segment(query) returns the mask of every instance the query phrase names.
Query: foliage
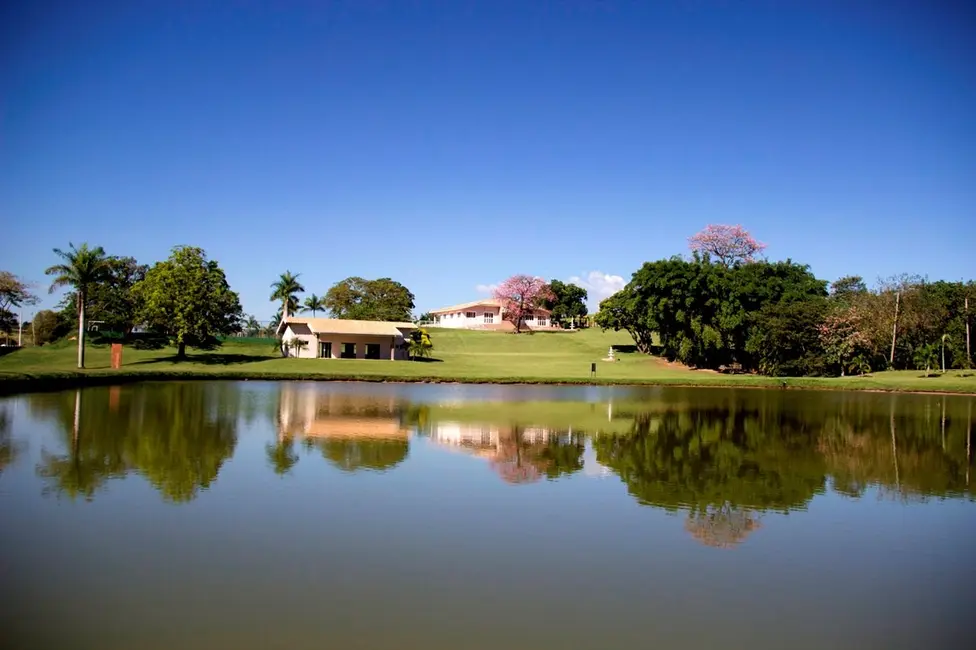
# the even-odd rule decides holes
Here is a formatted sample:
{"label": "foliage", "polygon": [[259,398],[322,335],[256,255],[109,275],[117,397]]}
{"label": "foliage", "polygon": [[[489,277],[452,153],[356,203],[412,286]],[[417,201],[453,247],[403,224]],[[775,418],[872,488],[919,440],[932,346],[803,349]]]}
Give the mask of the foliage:
{"label": "foliage", "polygon": [[223,271],[215,261],[208,260],[204,251],[196,247],[178,246],[173,251],[169,259],[155,264],[146,274],[145,278],[134,286],[133,291],[140,305],[140,318],[155,330],[166,333],[176,344],[178,358],[184,358],[186,346],[208,349],[219,345],[218,336],[231,334],[236,331],[242,314],[238,295],[230,289]]}
{"label": "foliage", "polygon": [[326,307],[324,298],[313,293],[304,300],[303,307],[303,311],[311,311],[313,318],[317,316],[317,311],[325,311]]}
{"label": "foliage", "polygon": [[53,277],[49,292],[65,287],[70,287],[76,292],[76,299],[78,323],[78,368],[84,368],[84,358],[85,320],[88,295],[106,280],[110,271],[110,262],[101,246],[90,248],[86,242],[77,248],[70,243],[67,251],[55,248],[53,252],[64,261],[46,269],[45,274]]}
{"label": "foliage", "polygon": [[825,361],[820,346],[820,326],[827,307],[823,299],[814,297],[806,300],[780,302],[766,304],[752,317],[753,325],[746,347],[756,361],[758,370],[763,374],[774,376],[807,376],[823,374]]}
{"label": "foliage", "polygon": [[282,300],[283,308],[288,315],[294,315],[298,313],[299,309],[299,302],[296,294],[304,292],[304,287],[298,282],[298,278],[301,274],[292,274],[289,270],[280,275],[278,280],[271,285],[273,291],[270,297],[272,301]]}
{"label": "foliage", "polygon": [[584,319],[587,315],[587,309],[586,305],[587,293],[585,289],[574,284],[564,283],[554,278],[548,285],[553,297],[544,301],[543,305],[552,312],[551,318],[554,323],[578,319]]}
{"label": "foliage", "polygon": [[503,318],[513,323],[516,333],[520,333],[525,320],[536,309],[544,306],[546,302],[555,300],[556,296],[542,278],[522,274],[518,274],[510,277],[500,284],[494,292],[494,297],[502,302],[502,308]]}
{"label": "foliage", "polygon": [[31,323],[33,341],[35,345],[43,345],[54,340],[56,329],[58,325],[58,316],[53,310],[42,310],[36,313]]}
{"label": "foliage", "polygon": [[433,322],[435,319],[432,313],[430,311],[421,313],[415,322],[422,322],[426,323]]}
{"label": "foliage", "polygon": [[754,261],[756,255],[760,253],[765,249],[766,245],[756,240],[740,225],[733,225],[711,224],[688,240],[692,251],[715,258],[721,264],[730,267],[737,263]]}
{"label": "foliage", "polygon": [[843,377],[856,364],[855,370],[863,370],[863,363],[854,364],[855,359],[863,359],[869,347],[869,341],[862,331],[860,314],[855,306],[846,307],[840,305],[824,318],[818,329],[819,333],[820,343],[832,367]]}
{"label": "foliage", "polygon": [[[140,265],[133,257],[107,257],[104,275],[99,282],[91,286],[86,297],[86,318],[91,322],[98,321],[105,325],[101,329],[128,334],[136,325],[138,306],[132,291],[135,284],[143,279],[148,269],[148,265]],[[66,320],[72,318],[77,312],[77,294],[73,293],[66,296],[60,306]]]}
{"label": "foliage", "polygon": [[283,476],[289,473],[294,466],[299,462],[299,456],[295,450],[294,439],[290,436],[280,436],[277,440],[275,444],[268,444],[265,446],[267,461],[277,476]]}
{"label": "foliage", "polygon": [[331,287],[324,298],[325,306],[334,318],[361,320],[410,322],[414,303],[414,295],[403,285],[389,278],[370,280],[355,276],[344,279]]}
{"label": "foliage", "polygon": [[431,338],[427,330],[423,328],[418,328],[410,332],[407,344],[410,357],[416,359],[430,357],[434,348]]}
{"label": "foliage", "polygon": [[919,345],[915,349],[913,355],[914,362],[917,369],[929,372],[933,366],[938,366],[939,362],[939,346],[933,343]]}
{"label": "foliage", "polygon": [[632,335],[639,351],[651,352],[653,334],[658,336],[663,356],[695,367],[716,368],[720,365],[737,362],[750,369],[759,368],[765,350],[763,342],[773,330],[753,338],[753,330],[764,306],[819,298],[825,295],[825,283],[815,278],[807,267],[790,262],[760,262],[729,267],[711,262],[708,258],[689,261],[677,256],[668,260],[646,263],[636,272],[624,289],[602,302],[595,321],[602,329],[627,330]]}
{"label": "foliage", "polygon": [[18,319],[14,310],[25,305],[34,304],[38,301],[37,297],[33,294],[29,285],[21,280],[15,275],[7,271],[0,271],[0,332],[10,332],[18,327]]}

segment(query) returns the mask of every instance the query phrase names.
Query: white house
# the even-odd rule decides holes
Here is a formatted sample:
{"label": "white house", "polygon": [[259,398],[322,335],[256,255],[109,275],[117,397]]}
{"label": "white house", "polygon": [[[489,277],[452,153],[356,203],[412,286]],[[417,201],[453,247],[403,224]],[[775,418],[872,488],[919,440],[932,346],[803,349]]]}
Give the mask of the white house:
{"label": "white house", "polygon": [[[319,318],[302,318],[288,317],[279,324],[277,332],[284,344],[288,344],[288,356],[304,358],[357,359],[377,359],[404,360],[408,359],[406,343],[411,331],[416,329],[415,324],[402,322],[371,321]],[[296,340],[304,341],[302,345],[295,345]]]}
{"label": "white house", "polygon": [[[502,319],[502,301],[492,298],[487,298],[481,300],[455,305],[434,310],[430,312],[434,317],[436,326],[448,328],[481,329],[495,330],[500,329],[513,329],[513,324]],[[526,318],[523,322],[530,329],[551,328],[550,311],[542,308],[535,308]]]}

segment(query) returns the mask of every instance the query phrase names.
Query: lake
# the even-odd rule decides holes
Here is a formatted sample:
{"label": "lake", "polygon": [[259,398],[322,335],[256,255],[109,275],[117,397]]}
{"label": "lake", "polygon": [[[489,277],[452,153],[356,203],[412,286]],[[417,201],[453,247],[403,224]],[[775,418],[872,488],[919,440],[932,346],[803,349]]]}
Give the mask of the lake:
{"label": "lake", "polygon": [[973,563],[976,533],[972,442],[976,397],[778,390],[359,384],[248,381],[150,383],[0,398],[0,590],[0,646],[11,649],[70,648],[77,650],[384,648],[403,650],[542,648],[956,649],[969,645],[969,614],[976,597]]}

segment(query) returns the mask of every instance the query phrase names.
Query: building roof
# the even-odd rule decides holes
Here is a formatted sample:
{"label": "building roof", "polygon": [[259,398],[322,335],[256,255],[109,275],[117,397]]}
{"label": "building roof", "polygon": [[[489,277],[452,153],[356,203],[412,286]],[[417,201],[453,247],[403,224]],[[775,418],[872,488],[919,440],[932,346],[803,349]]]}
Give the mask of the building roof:
{"label": "building roof", "polygon": [[485,306],[502,307],[502,301],[494,298],[486,298],[483,299],[446,307],[432,310],[429,312],[433,314],[461,311],[478,306]]}
{"label": "building roof", "polygon": [[299,325],[305,325],[313,334],[338,334],[361,335],[392,336],[402,335],[402,330],[412,330],[417,328],[413,323],[382,321],[372,321],[320,318],[296,318],[290,317],[279,324],[278,331],[282,331],[284,326],[288,324]]}

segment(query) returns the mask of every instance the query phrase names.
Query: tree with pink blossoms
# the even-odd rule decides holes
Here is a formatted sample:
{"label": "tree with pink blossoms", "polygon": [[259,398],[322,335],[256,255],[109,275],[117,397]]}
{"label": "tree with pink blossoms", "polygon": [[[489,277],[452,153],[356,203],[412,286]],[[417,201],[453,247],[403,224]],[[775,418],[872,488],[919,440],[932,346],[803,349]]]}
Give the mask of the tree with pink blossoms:
{"label": "tree with pink blossoms", "polygon": [[688,240],[692,251],[707,254],[729,268],[737,262],[753,262],[756,256],[766,248],[766,244],[760,242],[755,239],[740,225],[711,224]]}
{"label": "tree with pink blossoms", "polygon": [[525,320],[532,313],[546,300],[554,300],[555,296],[544,279],[522,274],[518,274],[506,279],[494,292],[494,298],[501,301],[503,318],[513,323],[516,333],[520,333]]}

